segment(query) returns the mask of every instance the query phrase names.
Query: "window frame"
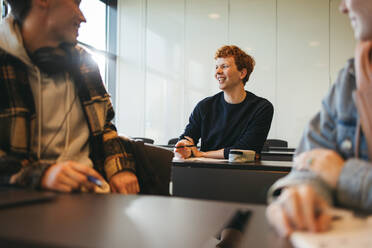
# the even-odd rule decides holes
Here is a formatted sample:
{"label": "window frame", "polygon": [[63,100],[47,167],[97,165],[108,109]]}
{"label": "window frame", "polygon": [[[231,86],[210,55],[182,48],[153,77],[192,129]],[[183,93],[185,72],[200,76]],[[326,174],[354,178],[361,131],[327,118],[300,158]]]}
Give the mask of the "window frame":
{"label": "window frame", "polygon": [[[113,58],[108,57],[106,65],[106,71],[107,89],[111,97],[112,104],[115,111],[117,101],[116,97],[117,89],[117,25],[118,27],[117,20],[117,0],[102,0],[106,5],[106,50],[109,54],[113,56]],[[113,121],[115,122],[115,118]]]}
{"label": "window frame", "polygon": [[2,20],[8,13],[8,7],[4,0],[0,0],[0,20]]}

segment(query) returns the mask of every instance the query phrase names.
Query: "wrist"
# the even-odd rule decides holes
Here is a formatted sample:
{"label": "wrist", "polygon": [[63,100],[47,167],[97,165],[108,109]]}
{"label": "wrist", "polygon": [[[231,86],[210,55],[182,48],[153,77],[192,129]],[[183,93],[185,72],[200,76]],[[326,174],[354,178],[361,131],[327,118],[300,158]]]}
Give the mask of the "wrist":
{"label": "wrist", "polygon": [[206,152],[199,151],[199,150],[195,148],[195,149],[190,150],[192,151],[192,155],[195,157],[204,157],[205,153]]}
{"label": "wrist", "polygon": [[[337,187],[337,186],[343,167],[339,167],[338,169],[337,167],[333,173],[333,176],[330,177],[328,181],[328,182],[333,190],[334,189]],[[326,176],[324,176],[326,179],[326,181],[328,177]]]}

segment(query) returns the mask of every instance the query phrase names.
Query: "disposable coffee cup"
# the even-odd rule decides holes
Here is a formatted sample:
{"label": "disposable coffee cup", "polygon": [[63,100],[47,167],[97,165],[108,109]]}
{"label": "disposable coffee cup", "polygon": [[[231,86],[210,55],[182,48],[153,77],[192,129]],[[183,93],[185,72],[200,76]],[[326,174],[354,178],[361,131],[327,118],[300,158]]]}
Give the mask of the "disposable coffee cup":
{"label": "disposable coffee cup", "polygon": [[251,150],[233,149],[231,149],[229,153],[229,162],[245,162],[254,161],[255,159],[255,151]]}

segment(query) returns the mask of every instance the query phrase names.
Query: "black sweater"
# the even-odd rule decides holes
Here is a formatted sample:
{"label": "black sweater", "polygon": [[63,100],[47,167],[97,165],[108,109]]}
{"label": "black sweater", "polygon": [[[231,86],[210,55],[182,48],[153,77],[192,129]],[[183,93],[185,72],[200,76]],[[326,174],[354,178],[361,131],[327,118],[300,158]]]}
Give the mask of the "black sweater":
{"label": "black sweater", "polygon": [[197,104],[189,119],[189,123],[186,127],[184,133],[179,137],[190,136],[196,144],[201,137],[201,151],[205,151],[218,150],[224,148],[224,157],[227,158],[231,148],[253,150],[260,153],[269,132],[273,115],[273,105],[267,100],[257,96],[250,92],[246,91],[247,95],[243,102],[236,104],[230,104],[225,101],[223,91],[213,96],[205,98]]}

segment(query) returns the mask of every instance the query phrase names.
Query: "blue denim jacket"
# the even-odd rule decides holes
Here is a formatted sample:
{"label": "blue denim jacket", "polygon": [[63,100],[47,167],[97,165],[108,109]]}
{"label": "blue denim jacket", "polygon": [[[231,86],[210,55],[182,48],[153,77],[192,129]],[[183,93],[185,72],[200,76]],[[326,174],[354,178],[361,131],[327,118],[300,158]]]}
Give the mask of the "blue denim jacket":
{"label": "blue denim jacket", "polygon": [[269,191],[269,201],[273,199],[278,191],[284,187],[304,183],[310,183],[330,204],[335,200],[339,206],[358,208],[372,211],[372,164],[369,162],[367,144],[362,132],[360,132],[359,145],[359,153],[356,155],[356,140],[358,120],[358,114],[353,95],[356,88],[356,83],[354,69],[354,60],[351,59],[340,73],[336,82],[322,102],[322,106],[321,110],[309,123],[305,130],[299,146],[295,153],[298,154],[316,148],[321,148],[332,149],[341,155],[345,160],[345,164],[339,179],[336,191],[332,192],[328,185],[313,173],[308,171],[304,171],[292,170],[290,174],[284,178],[276,182]]}

